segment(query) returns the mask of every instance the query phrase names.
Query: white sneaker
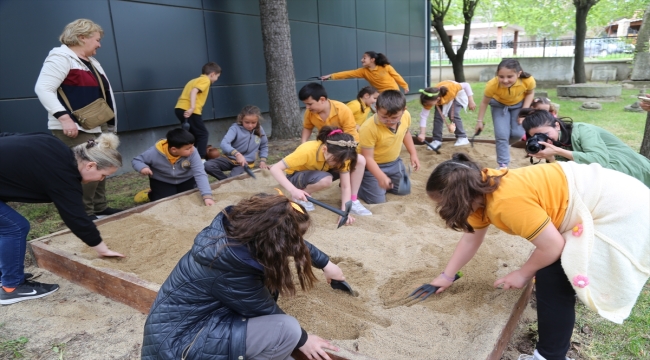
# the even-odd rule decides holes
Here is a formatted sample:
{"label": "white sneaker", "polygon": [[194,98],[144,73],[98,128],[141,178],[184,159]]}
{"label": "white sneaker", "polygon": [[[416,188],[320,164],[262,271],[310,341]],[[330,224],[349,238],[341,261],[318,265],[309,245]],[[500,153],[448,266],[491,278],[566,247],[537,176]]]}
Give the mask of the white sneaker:
{"label": "white sneaker", "polygon": [[350,213],[361,216],[367,216],[372,215],[372,212],[370,211],[361,204],[359,200],[356,200],[352,202],[352,206],[350,212]]}
{"label": "white sneaker", "polygon": [[469,145],[470,143],[468,138],[466,137],[461,137],[463,138],[458,138],[454,145],[455,146],[460,146]]}
{"label": "white sneaker", "polygon": [[294,202],[299,204],[303,206],[307,212],[316,210],[315,209],[314,204],[308,201],[303,201],[295,199],[293,199]]}
{"label": "white sneaker", "polygon": [[[439,149],[441,147],[442,143],[442,142],[437,140],[433,140],[430,144],[434,147],[432,148]],[[430,148],[432,147],[427,146],[426,149],[432,151],[434,150]]]}
{"label": "white sneaker", "polygon": [[[541,354],[540,355],[536,349],[535,350],[533,354],[534,355],[522,354],[518,357],[518,360],[546,360]],[[567,357],[565,357],[565,360],[574,360],[574,359]]]}

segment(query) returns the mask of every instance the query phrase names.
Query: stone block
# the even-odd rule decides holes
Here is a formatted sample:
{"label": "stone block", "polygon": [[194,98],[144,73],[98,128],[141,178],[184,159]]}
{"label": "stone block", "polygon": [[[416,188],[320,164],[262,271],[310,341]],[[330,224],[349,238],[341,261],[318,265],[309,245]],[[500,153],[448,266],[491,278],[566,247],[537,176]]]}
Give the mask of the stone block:
{"label": "stone block", "polygon": [[613,66],[602,65],[598,66],[594,66],[591,77],[591,81],[601,81],[616,80],[617,68]]}
{"label": "stone block", "polygon": [[647,53],[637,53],[636,56],[635,63],[633,67],[632,73],[630,78],[634,81],[650,81],[650,53],[646,52]]}
{"label": "stone block", "polygon": [[490,80],[495,77],[496,69],[496,67],[487,67],[479,72],[479,81],[482,82],[486,82]]}
{"label": "stone block", "polygon": [[532,74],[538,84],[549,84],[553,85],[564,84],[572,84],[573,72],[574,57],[545,57],[543,58],[517,58],[523,70],[528,73]]}
{"label": "stone block", "polygon": [[560,97],[569,97],[573,98],[580,97],[589,98],[612,97],[617,97],[621,96],[622,88],[620,85],[599,84],[575,84],[571,85],[557,85],[557,95]]}
{"label": "stone block", "polygon": [[596,102],[585,102],[581,105],[580,110],[586,110],[591,111],[596,110],[600,110],[602,109],[602,105],[600,103]]}

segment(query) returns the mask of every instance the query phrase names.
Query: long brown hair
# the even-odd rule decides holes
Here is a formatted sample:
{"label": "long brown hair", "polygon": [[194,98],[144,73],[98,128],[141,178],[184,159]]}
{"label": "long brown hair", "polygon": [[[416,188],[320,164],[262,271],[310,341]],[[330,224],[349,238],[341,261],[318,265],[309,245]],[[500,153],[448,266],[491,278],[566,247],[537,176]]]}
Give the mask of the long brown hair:
{"label": "long brown hair", "polygon": [[436,210],[449,228],[457,231],[474,232],[473,228],[466,220],[473,211],[473,204],[476,199],[497,190],[502,176],[487,176],[485,180],[480,166],[463,153],[455,153],[451,159],[440,164],[434,169],[427,182],[426,189],[429,196],[435,196],[438,200]]}
{"label": "long brown hair", "polygon": [[[279,293],[285,295],[295,295],[296,291],[289,262],[292,256],[302,291],[311,289],[317,280],[311,269],[311,260],[310,253],[304,241],[303,237],[310,225],[310,218],[306,210],[301,206],[292,202],[284,196],[278,195],[258,194],[242,200],[227,213],[223,211],[229,223],[226,227],[226,234],[247,247],[254,259],[264,267],[264,284],[273,293]],[[299,207],[302,211],[297,210],[294,206]]]}
{"label": "long brown hair", "polygon": [[331,159],[335,165],[329,167],[331,168],[339,170],[344,167],[346,161],[350,161],[349,171],[351,172],[355,170],[357,159],[357,155],[356,148],[358,144],[355,141],[353,136],[343,132],[340,128],[336,127],[325,126],[320,129],[316,139],[327,147],[327,152],[332,156]]}

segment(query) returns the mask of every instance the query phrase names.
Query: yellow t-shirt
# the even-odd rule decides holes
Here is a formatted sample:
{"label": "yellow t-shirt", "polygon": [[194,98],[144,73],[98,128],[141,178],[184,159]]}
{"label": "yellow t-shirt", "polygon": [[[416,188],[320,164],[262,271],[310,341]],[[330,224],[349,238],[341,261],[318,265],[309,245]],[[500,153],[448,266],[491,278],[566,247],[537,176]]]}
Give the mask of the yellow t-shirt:
{"label": "yellow t-shirt", "polygon": [[484,94],[487,98],[492,98],[504,105],[509,106],[514,105],[522,101],[526,95],[534,91],[536,84],[535,80],[532,76],[524,79],[520,78],[509,88],[500,86],[497,76],[487,82]]}
{"label": "yellow t-shirt", "polygon": [[410,136],[409,129],[411,122],[411,117],[409,112],[405,110],[395,133],[394,133],[386,126],[379,121],[376,115],[364,122],[359,131],[361,140],[360,145],[361,148],[374,149],[373,155],[375,161],[379,164],[389,163],[399,158],[405,136]]}
{"label": "yellow t-shirt", "polygon": [[555,163],[532,166],[509,170],[503,170],[483,169],[484,174],[492,176],[499,175],[507,171],[507,174],[503,177],[497,190],[491,194],[485,195],[486,207],[478,209],[468,217],[469,224],[476,229],[484,228],[492,224],[501,230],[507,233],[520,236],[530,241],[534,240],[550,221],[558,229],[564,219],[568,205],[569,195],[567,179],[560,165]]}
{"label": "yellow t-shirt", "polygon": [[303,128],[312,130],[315,126],[319,130],[324,126],[332,126],[341,128],[344,133],[352,135],[357,143],[359,140],[359,135],[356,129],[356,122],[351,110],[346,105],[341,102],[329,99],[330,107],[330,112],[328,117],[324,122],[317,113],[313,113],[309,110],[305,110],[303,124]]}
{"label": "yellow t-shirt", "polygon": [[454,100],[461,89],[462,91],[462,86],[457,82],[449,80],[445,80],[435,85],[436,89],[445,86],[448,90],[445,96],[440,97],[440,101],[439,101],[438,105],[444,105]]}
{"label": "yellow t-shirt", "polygon": [[364,104],[363,103],[364,111],[361,110],[361,102],[356,99],[351,101],[346,104],[351,111],[355,119],[356,124],[360,126],[364,123],[368,116],[371,111],[370,107]]}
{"label": "yellow t-shirt", "polygon": [[[290,175],[296,172],[311,170],[324,171],[329,171],[330,168],[325,159],[321,149],[322,143],[317,140],[312,141],[308,141],[302,144],[292,153],[288,155],[282,160],[287,169],[285,171],[286,174]],[[338,170],[341,173],[349,172],[350,162],[348,159],[345,163],[343,168]]]}
{"label": "yellow t-shirt", "polygon": [[203,74],[197,78],[190,80],[185,86],[182,93],[177,102],[175,108],[179,108],[184,110],[188,110],[191,107],[190,94],[193,88],[196,88],[200,90],[196,96],[195,107],[193,114],[202,115],[202,109],[206,101],[209,91],[211,83],[207,75]]}
{"label": "yellow t-shirt", "polygon": [[384,66],[377,66],[372,70],[364,67],[352,70],[334,73],[331,75],[331,79],[336,80],[352,78],[363,78],[367,81],[380,92],[387,90],[399,90],[399,86],[407,90],[408,85],[400,75],[395,70],[391,65],[386,65]]}

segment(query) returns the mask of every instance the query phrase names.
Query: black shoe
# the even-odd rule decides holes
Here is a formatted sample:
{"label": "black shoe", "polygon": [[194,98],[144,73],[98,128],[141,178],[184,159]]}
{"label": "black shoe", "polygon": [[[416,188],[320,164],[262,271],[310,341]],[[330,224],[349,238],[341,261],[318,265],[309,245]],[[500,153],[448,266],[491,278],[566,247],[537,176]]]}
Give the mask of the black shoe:
{"label": "black shoe", "polygon": [[93,215],[87,215],[88,218],[92,221],[97,220],[98,218],[97,216]]}
{"label": "black shoe", "polygon": [[36,299],[49,295],[59,289],[59,285],[55,284],[46,284],[33,281],[25,281],[24,283],[15,288],[15,290],[11,292],[7,292],[2,288],[0,288],[0,305],[8,305],[27,300]]}
{"label": "black shoe", "polygon": [[103,216],[112,215],[120,212],[124,210],[122,209],[116,209],[108,207],[107,208],[100,212],[95,212],[95,215],[98,216]]}
{"label": "black shoe", "polygon": [[[30,273],[24,273],[24,280],[28,280],[34,277],[34,275]],[[2,283],[0,279],[0,286],[2,286]]]}

